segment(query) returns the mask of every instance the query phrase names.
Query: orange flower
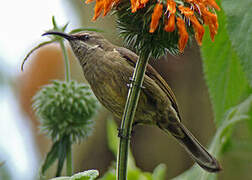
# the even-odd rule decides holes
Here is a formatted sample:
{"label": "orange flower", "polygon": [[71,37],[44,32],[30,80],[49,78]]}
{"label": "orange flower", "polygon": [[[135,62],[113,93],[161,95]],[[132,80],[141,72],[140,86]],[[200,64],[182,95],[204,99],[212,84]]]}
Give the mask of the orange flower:
{"label": "orange flower", "polygon": [[93,1],[95,0],[86,0],[85,3],[88,4]]}
{"label": "orange flower", "polygon": [[178,8],[180,10],[181,14],[183,14],[187,17],[193,16],[194,15],[194,11],[187,7],[182,6],[181,4]]}
{"label": "orange flower", "polygon": [[104,5],[103,0],[96,0],[95,8],[94,12],[95,10],[95,12],[94,16],[92,20],[95,21],[100,15],[104,7]]}
{"label": "orange flower", "polygon": [[176,6],[176,2],[175,4],[174,0],[167,0],[167,11],[168,11],[170,15],[166,24],[164,28],[165,31],[169,32],[173,32],[175,29],[175,20]]}
{"label": "orange flower", "polygon": [[160,17],[161,17],[163,10],[162,12],[163,8],[163,5],[159,3],[158,2],[154,8],[154,12],[153,10],[151,21],[150,28],[149,32],[152,33],[155,31],[158,26]]}
{"label": "orange flower", "polygon": [[132,13],[135,13],[138,9],[143,8],[148,1],[149,0],[131,0],[131,5]]}
{"label": "orange flower", "polygon": [[206,6],[210,6],[214,8],[219,11],[220,9],[216,2],[214,1],[216,0],[203,0],[204,5]]}
{"label": "orange flower", "polygon": [[149,0],[141,0],[141,2],[140,0],[141,4],[146,5],[144,4],[148,3]]}
{"label": "orange flower", "polygon": [[198,44],[201,45],[202,43],[203,36],[205,31],[204,28],[199,22],[194,14],[193,10],[192,10],[189,8],[181,6],[179,6],[179,10],[180,10],[182,15],[183,13],[187,19],[188,18],[191,22],[193,25],[193,26],[195,33],[195,38]]}
{"label": "orange flower", "polygon": [[104,11],[103,16],[107,16],[105,15],[110,11],[111,7],[114,2],[114,0],[103,0],[104,2]]}
{"label": "orange flower", "polygon": [[[201,45],[205,30],[203,26],[204,24],[208,25],[210,32],[211,39],[214,41],[214,38],[217,33],[218,27],[217,14],[213,13],[211,9],[221,10],[215,1],[215,0],[161,0],[156,1],[144,0],[130,0],[131,6],[131,12],[136,13],[139,9],[147,7],[146,11],[139,12],[143,19],[149,18],[150,17],[145,17],[148,12],[153,10],[151,18],[149,33],[154,33],[159,25],[160,18],[164,19],[165,24],[164,27],[164,31],[178,33],[175,30],[177,25],[179,36],[178,46],[181,53],[184,49],[189,37],[187,30],[186,22],[189,20],[194,30],[195,39],[199,45]],[[120,3],[124,0],[85,0],[87,4],[93,1],[96,1],[95,10],[95,14],[93,20],[97,19],[103,11],[104,16],[108,13],[115,4]],[[166,1],[166,7],[163,7],[165,3],[164,1]],[[153,4],[155,4],[154,11],[153,8]],[[163,8],[164,10],[165,13],[163,13]],[[147,2],[149,4],[146,6]],[[120,7],[119,5],[115,7]]]}
{"label": "orange flower", "polygon": [[173,32],[175,29],[175,14],[171,14],[164,28],[165,31],[168,32]]}
{"label": "orange flower", "polygon": [[184,22],[181,18],[177,17],[177,25],[179,33],[179,40],[178,45],[181,53],[182,52],[183,52],[188,40],[189,36],[186,30],[186,27]]}
{"label": "orange flower", "polygon": [[205,24],[209,26],[210,34],[212,41],[214,41],[214,38],[217,33],[218,27],[217,15],[210,12],[209,12],[205,6],[201,4],[199,4],[200,6],[200,8],[202,12],[202,16]]}
{"label": "orange flower", "polygon": [[203,26],[204,25],[201,25],[195,16],[192,16],[189,18],[193,25],[193,26],[195,33],[195,38],[198,44],[201,45],[202,45],[202,41],[205,30]]}
{"label": "orange flower", "polygon": [[167,0],[167,12],[168,10],[170,14],[175,14],[176,10],[176,2],[175,4],[174,0]]}

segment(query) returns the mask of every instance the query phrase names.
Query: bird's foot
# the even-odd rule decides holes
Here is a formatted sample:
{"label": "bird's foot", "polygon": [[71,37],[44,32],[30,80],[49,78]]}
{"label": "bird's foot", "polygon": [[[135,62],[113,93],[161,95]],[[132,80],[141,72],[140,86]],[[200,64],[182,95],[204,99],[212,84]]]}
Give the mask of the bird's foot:
{"label": "bird's foot", "polygon": [[140,87],[140,88],[144,89],[145,87],[141,85],[141,87],[138,83],[137,85],[136,81],[131,77],[129,78],[130,82],[131,83],[127,84],[127,87],[132,88],[134,86]]}
{"label": "bird's foot", "polygon": [[118,136],[119,138],[128,139],[129,140],[131,138],[131,134],[125,135],[123,135],[123,129],[121,128],[117,128],[118,132]]}

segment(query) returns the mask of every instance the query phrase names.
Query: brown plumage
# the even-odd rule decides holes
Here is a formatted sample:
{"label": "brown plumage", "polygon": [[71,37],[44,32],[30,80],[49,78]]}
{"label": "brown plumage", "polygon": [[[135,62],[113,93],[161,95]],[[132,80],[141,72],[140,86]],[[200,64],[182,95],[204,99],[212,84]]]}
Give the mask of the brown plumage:
{"label": "brown plumage", "polygon": [[[49,32],[44,35],[53,34],[58,35],[67,39],[71,46],[83,69],[84,76],[89,83],[95,95],[104,107],[105,107],[114,114],[117,118],[121,118],[123,113],[128,91],[128,86],[138,57],[135,53],[125,48],[116,46],[107,41],[104,37],[97,33],[93,32],[84,32],[72,35],[69,35],[57,32]],[[178,140],[178,141],[198,164],[204,169],[210,172],[217,172],[221,170],[221,168],[217,160],[206,151],[205,149],[189,131],[182,124],[176,99],[174,94],[169,86],[161,76],[148,64],[143,84],[143,88],[141,92],[140,97],[135,116],[134,124],[143,124],[156,125],[165,132],[170,134]]]}

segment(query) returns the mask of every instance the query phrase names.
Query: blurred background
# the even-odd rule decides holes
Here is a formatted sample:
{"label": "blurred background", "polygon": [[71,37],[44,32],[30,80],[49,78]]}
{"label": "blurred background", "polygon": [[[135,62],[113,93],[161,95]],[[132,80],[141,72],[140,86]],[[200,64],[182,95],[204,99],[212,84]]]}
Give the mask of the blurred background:
{"label": "blurred background", "polygon": [[[65,23],[70,22],[68,30],[80,27],[91,27],[104,30],[104,36],[112,42],[118,45],[123,45],[115,26],[114,16],[103,17],[94,22],[91,21],[93,14],[93,5],[87,5],[81,0],[40,0],[34,1],[28,0],[24,1],[6,1],[1,3],[0,10],[1,27],[0,32],[0,84],[0,159],[3,163],[0,167],[0,179],[32,180],[36,178],[43,159],[50,148],[51,142],[39,129],[39,122],[34,115],[31,107],[32,98],[42,85],[48,84],[54,79],[64,80],[64,65],[59,45],[53,44],[42,48],[34,53],[28,60],[24,67],[24,72],[20,71],[23,58],[30,49],[48,38],[40,36],[52,27],[51,18],[54,15],[58,24],[64,25]],[[190,48],[185,49],[184,55],[178,57],[170,56],[150,62],[153,66],[171,86],[177,98],[184,123],[193,133],[203,145],[207,145],[211,140],[215,131],[212,111],[203,74],[199,48],[194,42]],[[167,166],[167,179],[177,176],[192,165],[192,161],[185,151],[174,140],[163,133],[157,127],[140,126],[135,129],[131,144],[132,150],[138,167],[145,171],[151,171],[159,164],[164,162]],[[101,108],[95,118],[96,122],[95,129],[92,136],[84,143],[74,146],[74,164],[76,172],[91,169],[98,169],[101,174],[105,173],[115,159],[108,148],[106,138],[106,119],[111,115],[105,109]],[[229,151],[221,161],[225,170],[220,175],[220,179],[252,179],[248,172],[251,167],[252,157],[247,155],[251,150],[241,144]],[[79,65],[69,49],[71,64],[71,78],[81,82],[85,82]],[[236,135],[246,140],[246,131],[241,134],[238,128]]]}

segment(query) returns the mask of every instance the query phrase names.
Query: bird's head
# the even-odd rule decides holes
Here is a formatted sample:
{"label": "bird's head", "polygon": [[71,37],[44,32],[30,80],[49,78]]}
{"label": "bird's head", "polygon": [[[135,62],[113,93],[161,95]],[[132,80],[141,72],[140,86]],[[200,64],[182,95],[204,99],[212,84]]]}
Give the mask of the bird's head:
{"label": "bird's head", "polygon": [[42,34],[45,35],[57,35],[69,41],[69,42],[74,53],[77,57],[80,60],[84,59],[88,54],[95,53],[94,50],[103,50],[105,51],[110,49],[112,45],[112,44],[105,39],[101,34],[94,32],[89,31],[81,32],[74,34],[68,34],[60,32],[52,31]]}

